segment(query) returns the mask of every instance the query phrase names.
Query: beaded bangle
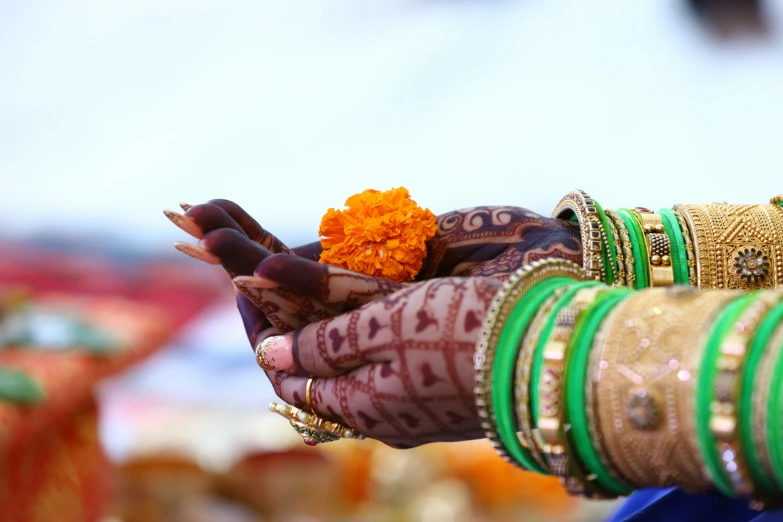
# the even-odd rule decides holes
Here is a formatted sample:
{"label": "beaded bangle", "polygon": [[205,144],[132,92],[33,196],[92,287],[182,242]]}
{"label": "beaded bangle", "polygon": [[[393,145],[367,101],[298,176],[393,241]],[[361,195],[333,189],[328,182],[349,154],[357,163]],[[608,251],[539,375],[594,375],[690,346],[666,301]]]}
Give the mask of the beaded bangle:
{"label": "beaded bangle", "polygon": [[696,404],[697,434],[706,465],[714,483],[726,496],[736,496],[735,487],[741,489],[745,478],[738,462],[740,456],[728,445],[719,445],[715,432],[724,433],[730,429],[719,424],[722,419],[712,415],[714,395],[723,398],[731,395],[731,390],[715,393],[716,389],[722,384],[718,378],[718,362],[721,358],[721,349],[724,339],[746,309],[758,296],[751,294],[736,298],[721,311],[714,324],[704,350],[701,369],[696,388]]}
{"label": "beaded bangle", "polygon": [[610,210],[606,211],[607,216],[617,229],[620,240],[619,244],[621,248],[623,255],[625,267],[625,285],[629,288],[635,288],[636,281],[635,272],[635,260],[630,239],[629,233],[622,218],[618,214]]}
{"label": "beaded bangle", "polygon": [[688,284],[692,286],[698,286],[697,262],[692,235],[687,222],[682,213],[674,206],[674,212],[684,241],[688,273]]}
{"label": "beaded bangle", "polygon": [[[544,324],[549,316],[554,306],[571,286],[559,288],[540,306],[521,342],[515,368],[514,399],[516,406],[516,417],[519,430],[517,434],[520,444],[529,451],[538,464],[545,473],[551,474],[548,464],[538,451],[533,434],[532,410],[530,400],[530,385],[532,361],[537,348]],[[593,281],[580,284],[589,284],[598,285],[600,282]]]}
{"label": "beaded bangle", "polygon": [[591,404],[593,399],[593,387],[592,380],[588,378],[588,362],[594,338],[607,314],[620,302],[631,295],[631,290],[624,288],[619,288],[604,292],[583,312],[574,330],[569,349],[565,372],[566,423],[571,427],[568,438],[572,440],[578,460],[582,462],[589,472],[588,480],[595,480],[601,489],[614,495],[628,495],[632,490],[617,478],[616,474],[610,471],[607,461],[600,452],[600,443],[598,439],[595,415]]}
{"label": "beaded bangle", "polygon": [[627,209],[618,209],[617,212],[626,227],[634,259],[635,288],[640,289],[648,287],[649,283],[647,269],[647,253],[642,231],[637,221]]}
{"label": "beaded bangle", "polygon": [[615,286],[627,286],[624,254],[623,253],[623,247],[617,227],[610,215],[610,211],[605,211],[606,220],[615,250],[615,258],[616,262],[615,267],[616,275],[614,283]]}
{"label": "beaded bangle", "polygon": [[590,279],[590,275],[577,265],[569,261],[552,259],[544,261],[536,261],[518,270],[506,281],[491,302],[479,333],[474,360],[474,364],[476,385],[474,389],[478,414],[487,437],[501,457],[510,462],[510,457],[501,443],[497,430],[491,397],[491,384],[488,378],[492,371],[497,343],[502,327],[511,311],[526,293],[538,283],[551,277],[568,277],[576,281]]}
{"label": "beaded bangle", "polygon": [[617,258],[615,246],[606,214],[600,205],[597,200],[593,200],[601,223],[603,228],[602,235],[603,249],[602,247],[603,261],[605,268],[605,275],[604,282],[608,285],[612,285],[616,278],[616,272]]}
{"label": "beaded bangle", "polygon": [[[769,402],[771,387],[772,371],[775,365],[775,359],[781,343],[769,342],[776,330],[783,334],[783,327],[777,328],[783,321],[783,304],[779,304],[767,314],[758,327],[748,351],[741,379],[739,408],[739,422],[740,438],[749,470],[754,483],[767,495],[776,490],[770,455],[767,443],[769,431],[767,420],[776,416],[770,416]],[[779,393],[776,389],[773,393]]]}
{"label": "beaded bangle", "polygon": [[726,474],[733,485],[734,492],[739,495],[746,496],[753,492],[753,486],[743,449],[742,438],[739,432],[740,412],[737,406],[740,402],[742,374],[748,347],[760,321],[778,299],[774,293],[766,292],[758,295],[745,309],[720,343],[718,359],[716,363],[717,375],[715,379],[714,394],[711,406],[710,428],[717,442],[716,449],[721,454]]}
{"label": "beaded bangle", "polygon": [[644,242],[647,253],[647,271],[649,278],[649,287],[671,286],[674,282],[674,275],[671,263],[671,249],[670,242],[660,217],[648,210],[637,208],[631,212],[642,229]]}
{"label": "beaded bangle", "polygon": [[658,209],[658,214],[661,218],[665,232],[669,239],[671,248],[671,261],[673,270],[674,284],[688,285],[688,276],[687,255],[685,249],[685,244],[679,224],[673,211],[667,208]]}
{"label": "beaded bangle", "polygon": [[497,344],[495,358],[492,368],[492,403],[499,439],[508,454],[519,467],[540,473],[544,472],[529,451],[522,446],[516,435],[517,425],[514,413],[513,388],[514,365],[521,339],[536,311],[556,289],[573,283],[573,279],[562,277],[555,277],[540,282],[530,289],[514,308],[503,325]]}
{"label": "beaded bangle", "polygon": [[542,362],[537,386],[538,396],[532,407],[536,410],[534,435],[539,448],[548,462],[553,474],[559,477],[568,490],[573,493],[584,493],[584,481],[566,449],[564,413],[565,408],[564,383],[563,379],[569,344],[578,314],[593,302],[604,287],[595,287],[577,288],[575,292],[566,292],[561,301],[567,301],[567,305],[562,307],[554,315],[555,330],[547,338],[542,335],[543,349],[539,346]]}
{"label": "beaded bangle", "polygon": [[552,215],[554,219],[577,220],[580,226],[582,247],[583,267],[590,275],[592,279],[603,280],[605,270],[603,259],[602,233],[603,229],[594,200],[586,192],[579,190],[575,190],[566,194],[557,205]]}

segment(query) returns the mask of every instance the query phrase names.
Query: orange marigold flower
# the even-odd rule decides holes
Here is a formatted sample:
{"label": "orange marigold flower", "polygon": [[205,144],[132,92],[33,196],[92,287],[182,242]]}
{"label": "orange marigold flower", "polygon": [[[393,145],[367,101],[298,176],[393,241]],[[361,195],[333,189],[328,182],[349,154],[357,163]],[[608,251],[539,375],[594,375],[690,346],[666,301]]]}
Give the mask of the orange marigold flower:
{"label": "orange marigold flower", "polygon": [[347,209],[341,210],[330,208],[322,218],[319,233],[323,250],[319,262],[341,267],[357,272],[400,282],[412,280],[420,270],[426,253],[426,241],[433,237],[437,229],[436,216],[428,209],[422,209],[411,199],[407,188],[402,187],[383,192],[369,189],[348,198],[345,203]]}

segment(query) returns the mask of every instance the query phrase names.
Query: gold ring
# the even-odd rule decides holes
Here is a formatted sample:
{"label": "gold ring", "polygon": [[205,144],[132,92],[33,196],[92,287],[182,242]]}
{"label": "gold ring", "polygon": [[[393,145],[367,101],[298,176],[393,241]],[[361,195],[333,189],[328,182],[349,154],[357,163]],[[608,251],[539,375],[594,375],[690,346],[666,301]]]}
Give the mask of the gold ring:
{"label": "gold ring", "polygon": [[315,412],[312,402],[312,392],[313,384],[315,380],[315,377],[309,377],[306,384],[305,395],[305,402],[307,407],[313,415]]}
{"label": "gold ring", "polygon": [[337,422],[327,420],[317,415],[308,413],[293,406],[271,402],[269,406],[270,411],[277,413],[287,419],[308,446],[315,446],[320,443],[332,442],[342,438],[361,440],[365,439],[364,435],[355,431],[349,427]]}

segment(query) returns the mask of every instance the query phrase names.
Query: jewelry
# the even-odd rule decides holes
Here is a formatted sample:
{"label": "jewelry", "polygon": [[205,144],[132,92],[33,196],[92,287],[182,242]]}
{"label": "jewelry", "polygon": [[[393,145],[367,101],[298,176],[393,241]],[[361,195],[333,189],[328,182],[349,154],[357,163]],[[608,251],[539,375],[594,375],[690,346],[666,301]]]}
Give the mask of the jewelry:
{"label": "jewelry", "polygon": [[671,260],[671,244],[669,238],[666,234],[663,222],[660,216],[645,209],[638,208],[631,212],[642,227],[645,244],[648,255],[647,263],[651,287],[670,286],[674,284],[674,273]]}
{"label": "jewelry", "polygon": [[698,286],[698,277],[696,267],[696,257],[691,232],[686,221],[681,212],[675,209],[674,213],[679,224],[682,234],[684,240],[688,271],[688,281],[691,286]]}
{"label": "jewelry", "polygon": [[624,261],[623,245],[620,239],[618,229],[610,215],[610,211],[605,211],[607,225],[611,234],[613,243],[615,247],[614,251],[616,260],[615,267],[616,274],[613,286],[627,286],[626,273]]}
{"label": "jewelry", "polygon": [[538,378],[537,399],[533,405],[537,413],[536,427],[533,432],[538,447],[546,459],[553,474],[574,493],[582,493],[585,485],[573,480],[574,476],[572,471],[574,467],[569,454],[566,450],[566,444],[563,418],[565,405],[563,388],[566,356],[578,314],[592,303],[600,291],[607,290],[604,286],[578,289],[572,296],[571,301],[558,310],[554,320],[554,330],[549,338],[541,338],[539,345],[543,357]]}
{"label": "jewelry", "polygon": [[364,440],[365,436],[338,422],[330,421],[316,415],[305,412],[298,408],[289,405],[273,402],[269,403],[269,410],[286,418],[308,446],[314,446],[320,443],[332,442],[342,438],[349,439]]}
{"label": "jewelry", "polygon": [[698,284],[702,288],[725,288],[734,289],[783,288],[783,209],[776,204],[762,205],[743,205],[711,204],[707,205],[679,205],[674,208],[683,214],[693,235],[697,261]]}
{"label": "jewelry", "polygon": [[679,486],[687,491],[706,491],[712,486],[697,439],[694,415],[694,384],[699,372],[704,344],[713,320],[726,304],[738,296],[733,292],[700,292],[693,287],[673,286],[637,292],[621,302],[606,318],[592,348],[600,353],[594,380],[593,404],[587,406],[596,413],[601,451],[624,482],[635,488]]}
{"label": "jewelry", "polygon": [[307,407],[313,415],[315,412],[312,402],[312,392],[313,384],[315,380],[315,377],[309,377],[306,383],[305,392],[305,402]]}
{"label": "jewelry", "polygon": [[[522,446],[528,450],[544,472],[551,474],[548,463],[538,451],[533,434],[532,415],[530,400],[530,375],[533,357],[546,321],[554,306],[562,296],[571,286],[557,289],[539,309],[521,342],[515,367],[514,398],[516,409],[517,424],[519,429],[517,436]],[[597,281],[592,284],[599,284]]]}
{"label": "jewelry", "polygon": [[[734,493],[745,496],[753,492],[746,461],[741,450],[738,422],[738,411],[735,405],[739,403],[740,377],[749,345],[761,319],[779,299],[774,292],[759,294],[743,311],[720,342],[719,353],[716,362],[717,373],[714,377],[713,396],[709,410],[711,414],[708,426],[715,439],[715,450],[719,456],[726,476],[733,487],[727,491],[721,488],[727,494]],[[716,479],[716,484],[720,486],[722,481]]]}
{"label": "jewelry", "polygon": [[592,279],[590,275],[576,264],[566,260],[550,259],[543,261],[536,261],[518,270],[505,282],[491,302],[480,330],[474,357],[476,406],[484,433],[502,459],[516,465],[501,442],[492,401],[490,376],[494,364],[498,338],[509,315],[515,306],[529,290],[542,281],[554,277],[570,278],[576,281]]}
{"label": "jewelry", "polygon": [[580,225],[582,247],[583,267],[593,279],[604,281],[605,270],[602,253],[602,237],[604,233],[600,218],[593,199],[586,193],[580,190],[575,190],[566,194],[557,205],[551,217],[558,219],[571,220],[575,217]]}
{"label": "jewelry", "polygon": [[618,214],[608,209],[606,213],[610,220],[616,227],[620,238],[620,243],[625,265],[625,285],[630,288],[635,288],[635,283],[636,279],[635,272],[635,261],[628,231],[623,220]]}

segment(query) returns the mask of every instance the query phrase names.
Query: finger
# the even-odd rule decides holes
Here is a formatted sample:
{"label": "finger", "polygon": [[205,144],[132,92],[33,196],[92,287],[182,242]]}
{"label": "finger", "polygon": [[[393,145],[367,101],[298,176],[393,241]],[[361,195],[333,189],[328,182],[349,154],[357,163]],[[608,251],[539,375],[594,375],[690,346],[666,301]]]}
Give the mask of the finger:
{"label": "finger", "polygon": [[372,277],[329,265],[319,263],[291,255],[278,254],[267,257],[256,267],[254,274],[257,279],[253,282],[263,288],[273,288],[275,284],[299,294],[315,299],[339,311],[347,311],[391,294],[403,288],[402,284],[385,279]]}
{"label": "finger", "polygon": [[[365,354],[372,353],[373,342],[379,335],[380,326],[372,315],[355,310],[349,313],[307,325],[290,335],[271,337],[264,342],[261,359],[267,362],[263,369],[295,373],[304,372],[311,375],[322,377],[330,377],[342,374],[373,361]],[[360,348],[360,340],[364,345]]]}
{"label": "finger", "polygon": [[221,199],[214,199],[209,201],[210,204],[220,208],[236,222],[247,235],[249,237],[274,253],[291,253],[291,250],[275,236],[266,230],[251,216],[237,204],[229,200]]}
{"label": "finger", "polygon": [[199,247],[183,242],[175,242],[174,245],[177,250],[191,257],[210,264],[217,265],[221,263],[220,259],[209,252]]}
{"label": "finger", "polygon": [[246,234],[241,227],[232,217],[219,207],[209,204],[201,204],[189,208],[185,215],[181,215],[175,212],[166,209],[163,214],[184,231],[197,239],[201,239],[209,232],[223,228],[235,230],[243,234]]}
{"label": "finger", "polygon": [[279,329],[275,328],[261,310],[256,307],[243,293],[238,292],[236,297],[237,307],[252,349],[255,349],[260,342],[269,337],[282,333]]}
{"label": "finger", "polygon": [[296,247],[292,248],[292,253],[298,256],[314,261],[318,261],[323,250],[320,241],[316,241],[311,243]]}
{"label": "finger", "polygon": [[251,240],[242,232],[228,228],[221,228],[207,233],[199,242],[199,246],[218,258],[220,262],[232,278],[238,275],[251,275],[257,264],[272,254],[266,248]]}

